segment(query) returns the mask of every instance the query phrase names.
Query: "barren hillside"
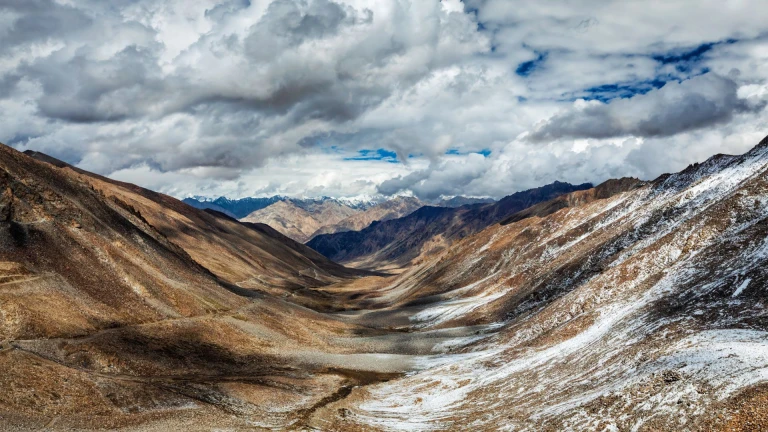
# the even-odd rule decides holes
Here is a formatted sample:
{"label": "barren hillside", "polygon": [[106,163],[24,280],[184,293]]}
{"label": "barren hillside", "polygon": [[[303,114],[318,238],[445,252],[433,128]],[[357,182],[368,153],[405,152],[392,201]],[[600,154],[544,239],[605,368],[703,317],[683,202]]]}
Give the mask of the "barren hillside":
{"label": "barren hillside", "polygon": [[317,202],[311,202],[303,203],[301,207],[291,200],[282,200],[256,211],[241,219],[242,222],[262,223],[270,226],[285,235],[299,242],[304,243],[318,230],[325,226],[334,225],[360,212],[360,210],[352,208],[334,200],[325,200]]}
{"label": "barren hillside", "polygon": [[359,213],[350,216],[332,225],[325,225],[313,233],[312,238],[324,234],[329,234],[348,231],[358,231],[365,228],[375,221],[385,221],[406,216],[423,206],[423,203],[416,198],[412,197],[397,197],[381,203]]}
{"label": "barren hillside", "polygon": [[531,214],[512,223],[492,226],[406,273],[381,290],[378,306],[406,315],[406,327],[422,332],[479,325],[497,329],[493,335],[479,334],[469,346],[451,345],[451,361],[401,379],[354,390],[349,397],[326,408],[319,417],[341,409],[346,415],[330,427],[393,430],[452,430],[470,427],[474,430],[765,430],[768,369],[768,322],[765,303],[768,273],[768,139],[744,156],[718,155],[700,164],[617,195],[573,193],[581,204],[544,215]]}
{"label": "barren hillside", "polygon": [[626,178],[561,195],[533,206],[454,242],[451,248],[430,256],[396,276],[365,274],[336,265],[266,226],[241,223],[222,214],[197,210],[169,197],[80,171],[35,153],[42,162],[4,147],[0,148],[0,307],[1,427],[10,430],[331,430],[336,431],[389,430],[765,430],[768,389],[768,317],[765,303],[768,271],[768,138],[744,156],[719,155],[683,171],[646,182]]}

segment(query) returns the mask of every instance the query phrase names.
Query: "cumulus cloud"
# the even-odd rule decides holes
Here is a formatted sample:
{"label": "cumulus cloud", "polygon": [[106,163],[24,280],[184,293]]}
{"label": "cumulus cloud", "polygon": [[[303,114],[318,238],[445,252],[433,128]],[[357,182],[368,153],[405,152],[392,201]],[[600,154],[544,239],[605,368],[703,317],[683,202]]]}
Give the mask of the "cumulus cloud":
{"label": "cumulus cloud", "polygon": [[[652,8],[619,0],[556,0],[544,3],[491,0],[118,0],[11,0],[0,2],[0,140],[17,148],[44,151],[81,167],[180,196],[195,194],[242,196],[269,193],[333,195],[412,193],[424,198],[455,194],[500,196],[555,180],[594,181],[617,175],[653,176],[707,156],[707,152],[738,152],[764,127],[768,56],[764,27],[768,12],[760,0],[746,0],[725,8],[715,0],[674,0]],[[397,154],[379,161],[357,155]],[[666,161],[654,165],[651,157]]]}
{"label": "cumulus cloud", "polygon": [[710,73],[680,82],[670,82],[658,89],[626,99],[615,99],[608,102],[578,100],[572,108],[557,114],[540,126],[530,135],[530,139],[538,142],[555,140],[563,138],[595,138],[599,139],[625,136],[648,137],[665,137],[692,130],[729,122],[734,115],[749,110],[761,110],[765,104],[751,106],[737,95],[738,86],[733,80]]}
{"label": "cumulus cloud", "polygon": [[403,176],[398,176],[381,183],[378,188],[378,192],[385,195],[392,195],[403,192],[408,191],[425,200],[433,200],[445,196],[452,196],[465,194],[470,189],[469,185],[486,173],[488,168],[486,158],[479,154],[470,154],[462,157],[455,157],[441,160],[437,165],[431,165],[426,169],[415,171]]}

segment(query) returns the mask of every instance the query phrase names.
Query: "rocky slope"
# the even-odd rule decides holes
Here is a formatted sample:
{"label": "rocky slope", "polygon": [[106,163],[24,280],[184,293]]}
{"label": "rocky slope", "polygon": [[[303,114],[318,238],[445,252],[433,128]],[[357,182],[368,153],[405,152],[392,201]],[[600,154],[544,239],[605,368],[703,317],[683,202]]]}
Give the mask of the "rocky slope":
{"label": "rocky slope", "polygon": [[353,390],[348,397],[319,411],[316,424],[335,430],[538,430],[765,430],[768,393],[768,228],[768,138],[744,156],[719,155],[676,174],[630,188],[611,186],[564,196],[567,206],[554,201],[528,214],[491,227],[454,245],[451,249],[409,270],[368,298],[376,312],[362,312],[371,322],[396,312],[401,326],[415,333],[471,326],[482,329],[470,343],[449,345],[443,363],[404,378]]}
{"label": "rocky slope", "polygon": [[266,226],[258,224],[243,224],[219,213],[197,210],[171,197],[150,191],[131,184],[116,181],[77,169],[41,153],[27,152],[29,156],[60,168],[56,173],[60,176],[67,176],[95,191],[104,198],[140,218],[154,231],[185,251],[192,259],[226,282],[246,288],[270,291],[324,285],[356,273],[326,259],[309,248],[286,239],[275,240],[273,231]]}
{"label": "rocky slope", "polygon": [[323,226],[313,233],[310,239],[323,234],[329,234],[348,231],[358,231],[365,228],[375,221],[385,221],[406,216],[410,214],[424,205],[421,201],[414,197],[396,197],[383,202],[364,211],[348,217],[335,224]]}
{"label": "rocky slope", "polygon": [[120,430],[124,431],[293,430],[365,431],[426,430],[681,430],[700,431],[767,430],[768,426],[768,208],[768,139],[744,156],[719,156],[647,183],[627,178],[558,196],[525,209],[452,243],[452,247],[426,257],[397,276],[366,276],[334,264],[266,226],[240,223],[220,213],[199,211],[169,197],[80,171],[39,154],[27,156],[0,146],[0,416],[0,430]]}
{"label": "rocky slope", "polygon": [[432,254],[444,249],[455,241],[477,232],[521,210],[572,191],[590,189],[590,184],[576,185],[557,182],[550,185],[513,194],[495,203],[470,205],[454,208],[423,207],[407,216],[400,218],[373,224],[362,230],[316,236],[306,244],[334,261],[349,263],[354,262],[361,267],[375,267],[390,264],[402,266],[422,255]]}
{"label": "rocky slope", "polygon": [[316,231],[327,225],[334,225],[351,216],[361,212],[334,200],[323,200],[304,202],[300,206],[291,200],[282,200],[260,210],[256,211],[241,219],[240,221],[266,224],[292,239],[302,243],[306,242]]}

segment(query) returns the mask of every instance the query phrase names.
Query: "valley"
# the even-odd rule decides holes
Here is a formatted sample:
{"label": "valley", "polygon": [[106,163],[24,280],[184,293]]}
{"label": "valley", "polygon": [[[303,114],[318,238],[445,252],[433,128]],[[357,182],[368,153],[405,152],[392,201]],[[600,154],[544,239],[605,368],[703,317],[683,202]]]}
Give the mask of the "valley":
{"label": "valley", "polygon": [[[262,224],[242,222],[214,209],[196,209],[165,195],[95,175],[38,153],[24,154],[0,147],[0,363],[1,368],[0,425],[9,430],[362,430],[760,430],[765,424],[768,372],[768,315],[765,304],[768,270],[768,138],[742,156],[718,155],[679,172],[648,181],[619,178],[596,186],[555,184],[503,201],[442,210],[426,207],[404,216],[405,220],[426,211],[446,214],[436,226],[420,220],[409,233],[425,233],[396,256],[378,243],[358,268],[344,266]],[[395,218],[346,235],[404,222]],[[436,236],[441,247],[425,248]],[[393,261],[399,265],[397,272],[386,271]]]}

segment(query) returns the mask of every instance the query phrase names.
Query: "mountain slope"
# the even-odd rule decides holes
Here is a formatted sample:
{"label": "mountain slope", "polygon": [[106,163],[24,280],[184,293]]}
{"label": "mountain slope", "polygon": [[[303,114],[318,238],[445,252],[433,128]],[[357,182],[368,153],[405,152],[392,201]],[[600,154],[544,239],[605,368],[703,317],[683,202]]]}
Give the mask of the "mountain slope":
{"label": "mountain slope", "polygon": [[348,217],[335,224],[323,226],[312,234],[312,239],[318,235],[349,231],[355,231],[363,229],[375,221],[384,221],[404,217],[423,206],[423,203],[416,198],[412,197],[396,197],[371,207],[364,211]]}
{"label": "mountain slope", "polygon": [[334,200],[305,201],[298,204],[293,200],[283,200],[275,203],[265,208],[256,211],[241,219],[244,222],[261,223],[269,225],[283,234],[299,242],[304,243],[310,238],[312,234],[325,225],[333,225],[359,212],[359,211]]}
{"label": "mountain slope", "polygon": [[0,291],[4,321],[0,329],[0,339],[71,336],[103,328],[200,314],[241,305],[243,301],[223,288],[212,274],[196,263],[188,253],[151,226],[142,216],[120,201],[109,200],[73,175],[23,155],[4,146],[0,146],[0,183],[2,190],[0,201],[0,258],[3,275]]}
{"label": "mountain slope", "polygon": [[[375,373],[366,373],[366,357],[353,357],[365,349],[353,343],[339,344],[336,339],[371,334],[371,330],[294,304],[332,310],[336,307],[321,289],[331,282],[348,281],[362,273],[333,264],[317,253],[261,224],[244,224],[219,213],[197,210],[167,196],[91,174],[39,153],[23,154],[0,144],[0,370],[0,430],[187,430],[283,428],[302,423],[315,406],[347,388],[378,379]],[[237,283],[243,276],[257,279]]]}
{"label": "mountain slope", "polygon": [[549,200],[565,193],[591,188],[589,184],[578,185],[556,182],[547,186],[513,194],[497,202],[489,204],[478,204],[452,208],[423,207],[405,217],[373,224],[363,230],[316,236],[306,244],[332,260],[339,262],[358,262],[365,266],[374,266],[389,262],[403,265],[423,254],[433,253],[446,247],[454,241],[465,237],[532,205]]}
{"label": "mountain slope", "polygon": [[312,233],[321,227],[320,223],[312,214],[290,202],[286,201],[280,201],[260,210],[258,210],[241,219],[244,222],[263,223],[277,230],[286,236],[302,243],[307,240]]}
{"label": "mountain slope", "polygon": [[[0,428],[4,430],[334,430],[686,430],[697,431],[766,430],[768,390],[768,138],[745,156],[720,155],[650,182],[622,179],[555,197],[455,241],[450,248],[426,257],[397,276],[347,277],[355,272],[334,265],[265,225],[241,223],[219,212],[195,210],[169,197],[87,173],[36,153],[47,164],[0,146],[0,386]],[[255,287],[229,282],[246,270],[278,279]]]}
{"label": "mountain slope", "polygon": [[[439,365],[401,379],[354,390],[349,397],[317,414],[326,421],[333,410],[344,410],[346,417],[326,427],[395,430],[452,430],[470,425],[475,430],[492,430],[761,430],[768,425],[763,415],[768,395],[768,311],[764,304],[768,289],[768,138],[744,156],[719,155],[680,172],[610,196],[595,192],[578,206],[531,214],[510,223],[494,225],[405,273],[379,291],[379,312],[365,314],[372,321],[385,310],[400,311],[412,332],[476,325],[497,329],[496,333],[482,333]],[[571,193],[573,200],[584,192]]]}
{"label": "mountain slope", "polygon": [[288,245],[288,239],[275,241],[273,233],[266,234],[266,228],[254,229],[254,225],[243,224],[222,214],[195,209],[171,197],[144,189],[134,185],[116,181],[77,169],[40,153],[30,152],[29,155],[59,167],[68,176],[94,190],[99,194],[146,221],[147,225],[169,240],[173,245],[181,248],[195,261],[224,281],[244,288],[278,293],[310,286],[320,286],[362,273],[342,267],[328,260],[304,245]]}

